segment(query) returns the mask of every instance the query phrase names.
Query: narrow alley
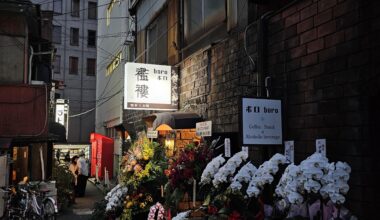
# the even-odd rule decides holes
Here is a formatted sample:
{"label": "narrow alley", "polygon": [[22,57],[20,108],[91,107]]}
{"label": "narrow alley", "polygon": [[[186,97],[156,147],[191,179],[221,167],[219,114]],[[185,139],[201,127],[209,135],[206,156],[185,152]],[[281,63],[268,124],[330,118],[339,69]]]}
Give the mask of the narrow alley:
{"label": "narrow alley", "polygon": [[75,204],[69,207],[64,210],[58,215],[58,219],[66,220],[89,219],[92,213],[94,205],[94,203],[103,199],[104,197],[103,192],[98,188],[90,181],[88,181],[87,184],[86,189],[86,193],[84,197],[75,199]]}

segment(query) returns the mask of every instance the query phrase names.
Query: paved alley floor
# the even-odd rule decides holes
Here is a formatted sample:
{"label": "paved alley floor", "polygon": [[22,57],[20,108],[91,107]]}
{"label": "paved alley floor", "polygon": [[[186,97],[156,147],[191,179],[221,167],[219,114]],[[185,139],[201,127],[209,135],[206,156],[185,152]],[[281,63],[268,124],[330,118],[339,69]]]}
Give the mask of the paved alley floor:
{"label": "paved alley floor", "polygon": [[99,201],[104,198],[102,191],[97,188],[92,182],[88,181],[87,184],[86,189],[86,193],[85,197],[80,198],[76,198],[76,203],[62,211],[62,213],[59,213],[58,218],[60,220],[64,220],[89,219],[92,213],[93,208],[95,202]]}

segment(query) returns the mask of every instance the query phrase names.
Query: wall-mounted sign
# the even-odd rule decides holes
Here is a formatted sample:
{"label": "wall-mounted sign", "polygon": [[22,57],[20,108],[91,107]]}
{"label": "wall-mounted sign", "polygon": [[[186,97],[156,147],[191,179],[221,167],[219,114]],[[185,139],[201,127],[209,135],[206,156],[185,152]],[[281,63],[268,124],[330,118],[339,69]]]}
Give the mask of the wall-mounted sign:
{"label": "wall-mounted sign", "polygon": [[66,139],[68,136],[68,124],[69,116],[68,118],[69,110],[69,106],[67,100],[63,99],[58,99],[56,100],[55,117],[55,121],[60,124],[61,124],[65,127],[66,131]]}
{"label": "wall-mounted sign", "polygon": [[282,145],[282,115],[281,100],[266,99],[246,98],[242,98],[242,126],[243,144],[246,145],[260,144],[261,145]]}
{"label": "wall-mounted sign", "polygon": [[174,68],[170,66],[139,63],[125,63],[124,104],[124,109],[147,110],[178,110],[178,93],[177,89],[178,85],[178,76]]}
{"label": "wall-mounted sign", "polygon": [[284,156],[286,157],[287,161],[287,162],[294,163],[294,141],[285,141],[284,144],[285,145]]}
{"label": "wall-mounted sign", "polygon": [[316,139],[316,151],[317,153],[321,153],[324,156],[326,156],[326,139]]}
{"label": "wall-mounted sign", "polygon": [[212,136],[212,121],[203,121],[205,122],[200,122],[196,123],[196,135],[199,136]]}
{"label": "wall-mounted sign", "polygon": [[151,130],[150,132],[148,129],[147,134],[147,138],[157,138],[158,136],[158,131],[155,131]]}
{"label": "wall-mounted sign", "polygon": [[231,157],[231,149],[230,140],[229,138],[225,138],[224,145],[225,153],[225,157]]}

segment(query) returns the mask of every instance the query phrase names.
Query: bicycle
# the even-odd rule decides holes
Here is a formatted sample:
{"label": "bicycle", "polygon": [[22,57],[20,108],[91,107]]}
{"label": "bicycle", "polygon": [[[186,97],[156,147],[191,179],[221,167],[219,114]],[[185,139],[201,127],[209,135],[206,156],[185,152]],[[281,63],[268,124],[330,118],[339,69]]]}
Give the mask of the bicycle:
{"label": "bicycle", "polygon": [[9,196],[6,200],[5,215],[6,219],[44,219],[55,220],[58,210],[55,200],[53,198],[46,195],[50,190],[35,190],[31,189],[32,185],[28,184],[27,186],[21,187],[16,191],[14,187],[7,189]]}

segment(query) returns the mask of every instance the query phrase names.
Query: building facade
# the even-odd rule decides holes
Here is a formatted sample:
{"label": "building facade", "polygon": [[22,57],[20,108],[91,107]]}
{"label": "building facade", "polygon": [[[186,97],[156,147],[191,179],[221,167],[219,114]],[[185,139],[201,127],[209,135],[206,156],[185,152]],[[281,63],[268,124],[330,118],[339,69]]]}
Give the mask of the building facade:
{"label": "building facade", "polygon": [[[240,103],[242,97],[274,98],[282,100],[284,140],[295,140],[295,162],[298,163],[315,151],[315,139],[320,138],[327,138],[327,157],[333,161],[346,161],[351,165],[353,170],[350,181],[350,190],[347,200],[347,206],[361,219],[377,219],[379,215],[376,208],[380,206],[375,179],[379,172],[379,166],[376,160],[377,150],[376,137],[379,130],[378,102],[380,79],[377,66],[378,58],[375,51],[380,47],[376,40],[379,34],[379,4],[373,1],[337,0],[256,1],[169,0],[155,1],[141,0],[132,2],[130,10],[136,18],[136,62],[172,65],[179,68],[179,112],[196,112],[206,120],[211,120],[214,136],[230,137],[233,151],[240,151],[242,144],[241,138]],[[250,146],[250,153],[254,162],[258,164],[276,152],[283,152],[283,146]],[[134,129],[144,129],[141,122],[143,117],[150,112],[136,111],[124,111],[125,124]]]}
{"label": "building facade", "polygon": [[64,84],[64,88],[56,89],[56,98],[68,100],[69,104],[68,137],[67,139],[69,143],[89,143],[90,135],[95,129],[95,112],[96,98],[95,94],[96,88],[96,71],[97,59],[96,55],[97,33],[97,16],[98,4],[96,0],[73,0],[65,1],[61,0],[49,1],[33,0],[33,2],[40,5],[42,12],[53,12],[53,24],[51,29],[52,41],[56,51],[53,66],[54,70],[53,79]]}
{"label": "building facade", "polygon": [[123,120],[124,64],[132,59],[131,55],[134,54],[133,36],[134,24],[133,19],[129,15],[128,9],[129,5],[129,1],[125,0],[115,1],[117,0],[98,0],[98,24],[97,57],[98,63],[97,63],[96,106],[96,110],[95,131],[98,133],[114,139],[114,160],[113,176],[117,176],[118,168],[122,152],[122,139],[125,139],[124,129],[122,128]]}
{"label": "building facade", "polygon": [[52,23],[50,15],[41,13],[38,5],[33,4],[29,1],[18,2],[14,1],[0,1],[0,8],[0,155],[2,159],[0,184],[3,188],[9,184],[17,184],[24,176],[28,176],[31,180],[40,180],[51,176],[52,168],[52,143],[60,138],[54,134],[53,127],[51,102],[52,88],[51,80],[52,76],[51,62],[54,52],[48,33]]}

